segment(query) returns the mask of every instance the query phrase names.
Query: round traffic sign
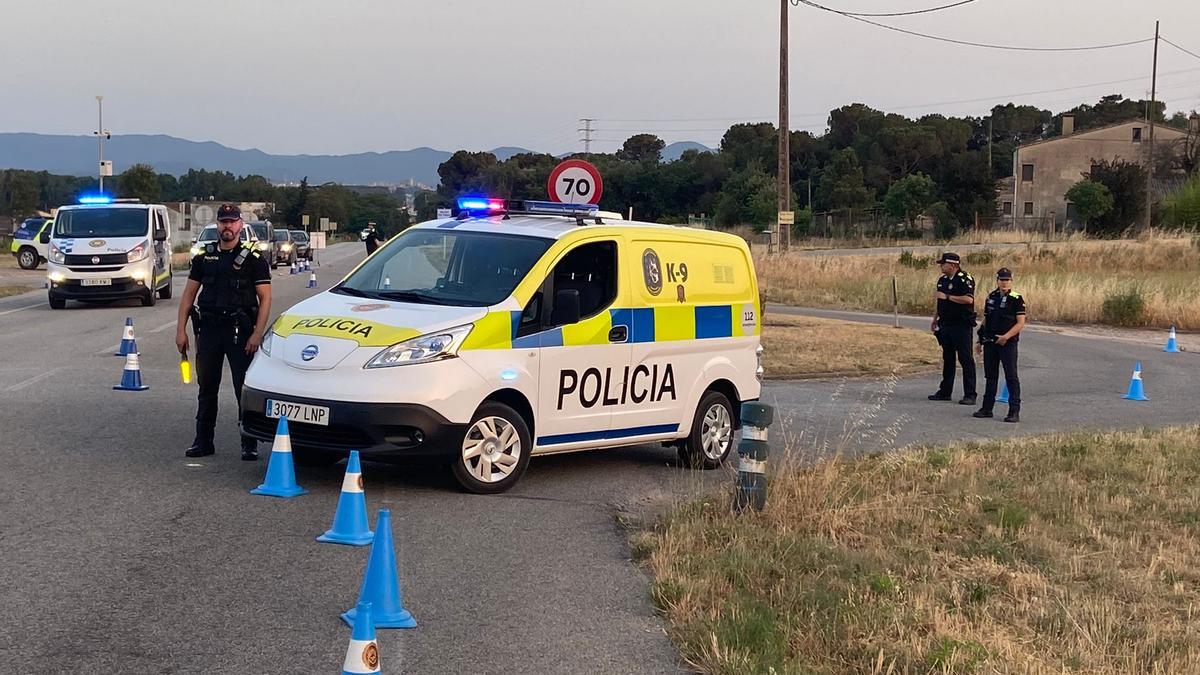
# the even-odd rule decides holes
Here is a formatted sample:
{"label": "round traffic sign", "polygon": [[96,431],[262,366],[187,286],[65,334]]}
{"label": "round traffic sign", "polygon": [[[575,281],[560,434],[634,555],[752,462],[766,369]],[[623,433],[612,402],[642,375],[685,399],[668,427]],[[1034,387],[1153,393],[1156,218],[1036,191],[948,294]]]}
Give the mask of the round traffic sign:
{"label": "round traffic sign", "polygon": [[552,171],[548,179],[547,190],[551,200],[562,203],[575,204],[598,204],[603,191],[603,183],[600,173],[596,167],[588,162],[577,159],[568,159],[557,165]]}
{"label": "round traffic sign", "polygon": [[205,205],[199,205],[193,211],[193,223],[201,228],[214,221],[215,212],[211,206]]}

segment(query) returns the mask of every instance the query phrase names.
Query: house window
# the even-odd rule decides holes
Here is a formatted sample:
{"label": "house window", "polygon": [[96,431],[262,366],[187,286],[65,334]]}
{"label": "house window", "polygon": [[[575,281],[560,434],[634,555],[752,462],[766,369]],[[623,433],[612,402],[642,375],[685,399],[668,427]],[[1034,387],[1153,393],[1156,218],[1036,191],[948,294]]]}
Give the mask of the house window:
{"label": "house window", "polygon": [[1002,211],[1003,215],[1007,216],[1011,216],[1013,211],[1013,203],[1010,201],[1004,201],[1002,207]]}
{"label": "house window", "polygon": [[1134,127],[1132,130],[1132,143],[1140,143],[1142,139],[1142,127]]}
{"label": "house window", "polygon": [[1032,182],[1034,179],[1034,164],[1022,164],[1022,181],[1027,182]]}
{"label": "house window", "polygon": [[1024,216],[1032,216],[1034,213],[1034,206],[1033,202],[1028,201],[1024,203]]}

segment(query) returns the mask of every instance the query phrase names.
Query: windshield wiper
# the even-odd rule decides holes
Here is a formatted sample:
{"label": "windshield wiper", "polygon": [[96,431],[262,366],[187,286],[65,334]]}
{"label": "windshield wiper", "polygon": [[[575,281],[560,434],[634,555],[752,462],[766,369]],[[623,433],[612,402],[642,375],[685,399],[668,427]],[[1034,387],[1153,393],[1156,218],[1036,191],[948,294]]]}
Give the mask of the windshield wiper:
{"label": "windshield wiper", "polygon": [[350,295],[355,297],[370,298],[375,298],[378,296],[355,288],[344,286],[336,286],[330,290],[335,293]]}
{"label": "windshield wiper", "polygon": [[378,292],[378,296],[386,299],[390,299],[413,302],[420,304],[446,305],[451,304],[442,299],[432,295],[411,290],[404,291],[382,291]]}

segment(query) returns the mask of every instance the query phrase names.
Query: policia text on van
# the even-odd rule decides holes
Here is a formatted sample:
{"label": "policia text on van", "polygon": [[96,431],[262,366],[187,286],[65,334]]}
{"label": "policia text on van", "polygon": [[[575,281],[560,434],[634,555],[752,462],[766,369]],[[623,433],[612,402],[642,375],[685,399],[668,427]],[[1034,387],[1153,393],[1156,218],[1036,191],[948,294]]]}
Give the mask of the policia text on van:
{"label": "policia text on van", "polygon": [[373,458],[432,456],[447,458],[462,486],[477,492],[500,492],[519,480],[533,455],[652,442],[672,444],[693,466],[716,467],[729,455],[741,401],[757,399],[760,389],[760,322],[757,283],[748,248],[740,238],[715,232],[624,221],[589,211],[562,216],[540,212],[565,206],[534,204],[504,213],[468,212],[457,218],[420,223],[385,244],[338,285],[285,311],[276,321],[248,373],[242,399],[244,431],[262,439],[271,439],[279,416],[289,419],[294,455],[299,463],[332,461],[354,448]]}

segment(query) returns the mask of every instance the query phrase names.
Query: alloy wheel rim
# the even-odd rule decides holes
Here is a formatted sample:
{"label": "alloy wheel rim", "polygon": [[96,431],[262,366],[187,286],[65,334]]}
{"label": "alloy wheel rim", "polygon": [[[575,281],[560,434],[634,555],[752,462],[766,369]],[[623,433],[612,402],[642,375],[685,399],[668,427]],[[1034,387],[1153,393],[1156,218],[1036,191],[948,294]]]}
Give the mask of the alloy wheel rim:
{"label": "alloy wheel rim", "polygon": [[522,448],[519,434],[512,423],[500,417],[487,417],[479,420],[469,429],[462,444],[461,459],[468,472],[477,480],[484,483],[496,483],[507,479],[515,469],[521,458]]}
{"label": "alloy wheel rim", "polygon": [[705,456],[714,461],[719,461],[724,457],[730,445],[732,437],[732,423],[730,415],[726,407],[720,404],[714,404],[706,412],[703,419],[700,434],[701,445]]}

